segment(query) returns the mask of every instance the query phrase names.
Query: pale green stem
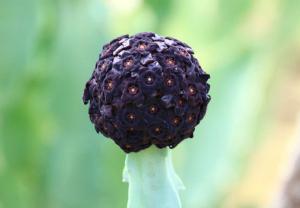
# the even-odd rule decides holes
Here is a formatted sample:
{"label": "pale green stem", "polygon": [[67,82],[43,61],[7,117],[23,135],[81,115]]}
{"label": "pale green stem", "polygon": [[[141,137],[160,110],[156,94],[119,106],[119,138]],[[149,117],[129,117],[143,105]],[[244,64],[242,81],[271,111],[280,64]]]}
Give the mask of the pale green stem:
{"label": "pale green stem", "polygon": [[158,149],[156,146],[152,146],[137,153],[130,153],[126,155],[125,165],[123,175],[123,181],[129,182],[128,201],[127,208],[181,208],[181,203],[178,192],[179,189],[185,189],[180,179],[176,174],[173,167],[170,150],[169,148]]}

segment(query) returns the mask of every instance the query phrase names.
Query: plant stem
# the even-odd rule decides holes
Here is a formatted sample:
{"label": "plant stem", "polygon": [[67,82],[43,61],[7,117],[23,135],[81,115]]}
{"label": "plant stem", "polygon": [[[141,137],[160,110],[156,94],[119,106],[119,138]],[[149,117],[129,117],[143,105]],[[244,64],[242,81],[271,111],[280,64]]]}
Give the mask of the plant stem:
{"label": "plant stem", "polygon": [[157,147],[152,146],[137,153],[131,153],[126,155],[125,166],[123,174],[123,181],[129,182],[128,201],[127,208],[152,208],[156,207],[163,208],[181,208],[181,203],[178,192],[179,189],[185,189],[180,179],[176,174],[173,167],[170,150],[169,148],[158,149]]}

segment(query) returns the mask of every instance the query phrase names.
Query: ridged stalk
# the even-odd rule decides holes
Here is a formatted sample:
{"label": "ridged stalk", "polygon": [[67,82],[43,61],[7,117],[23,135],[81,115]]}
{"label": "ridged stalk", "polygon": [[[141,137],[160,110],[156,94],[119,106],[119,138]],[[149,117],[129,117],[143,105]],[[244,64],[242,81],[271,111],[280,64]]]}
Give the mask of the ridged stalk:
{"label": "ridged stalk", "polygon": [[156,207],[163,208],[181,208],[181,203],[178,192],[179,189],[185,189],[180,179],[175,173],[172,162],[170,149],[168,148],[159,149],[154,146],[148,148],[137,153],[130,153],[126,155],[125,165],[123,173],[123,181],[127,182],[129,183],[128,200],[127,208],[152,208]]}

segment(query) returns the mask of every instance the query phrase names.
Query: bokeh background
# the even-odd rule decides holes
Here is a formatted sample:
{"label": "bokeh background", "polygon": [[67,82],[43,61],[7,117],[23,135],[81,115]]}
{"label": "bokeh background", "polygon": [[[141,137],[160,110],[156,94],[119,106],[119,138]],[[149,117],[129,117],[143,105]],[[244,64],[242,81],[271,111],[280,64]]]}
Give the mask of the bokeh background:
{"label": "bokeh background", "polygon": [[85,82],[90,77],[102,45],[119,35],[148,31],[177,38],[191,45],[202,66],[211,76],[210,82],[212,99],[206,116],[196,130],[195,137],[180,144],[173,152],[175,168],[185,184],[186,190],[181,193],[184,208],[262,208],[274,207],[299,208],[293,201],[297,201],[299,190],[300,176],[297,161],[300,137],[300,1],[293,0],[126,0],[0,0],[0,208],[124,208],[127,200],[127,184],[121,182],[121,178],[125,154],[110,140],[96,134],[81,99]]}

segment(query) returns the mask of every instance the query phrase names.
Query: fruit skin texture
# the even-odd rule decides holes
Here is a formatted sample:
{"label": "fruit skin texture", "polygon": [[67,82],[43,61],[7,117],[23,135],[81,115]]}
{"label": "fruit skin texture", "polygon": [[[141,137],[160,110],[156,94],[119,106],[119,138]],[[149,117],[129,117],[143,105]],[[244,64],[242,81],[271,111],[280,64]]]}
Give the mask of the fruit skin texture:
{"label": "fruit skin texture", "polygon": [[144,32],[131,36],[125,35],[117,38],[105,45],[96,63],[94,72],[84,88],[83,102],[89,105],[89,112],[90,120],[94,124],[96,131],[113,140],[124,152],[137,152],[148,147],[153,144],[160,148],[168,147],[173,148],[183,140],[187,138],[192,138],[195,127],[205,115],[210,98],[208,92],[210,87],[207,81],[210,77],[200,66],[197,59],[193,57],[193,50],[186,44],[173,38],[160,36],[154,33]]}

